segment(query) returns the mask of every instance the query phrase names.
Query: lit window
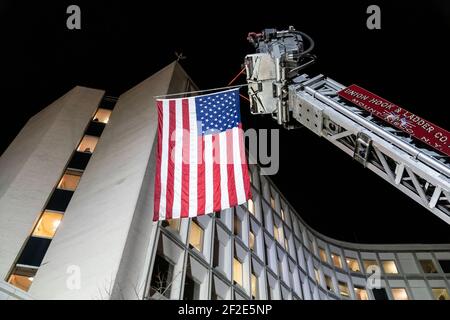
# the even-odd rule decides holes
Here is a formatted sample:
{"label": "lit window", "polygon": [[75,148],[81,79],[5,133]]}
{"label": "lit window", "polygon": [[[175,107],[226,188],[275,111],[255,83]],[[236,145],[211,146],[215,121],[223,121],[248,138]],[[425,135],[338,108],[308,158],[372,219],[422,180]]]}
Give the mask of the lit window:
{"label": "lit window", "polygon": [[285,220],[285,214],[283,209],[280,209],[281,217],[284,222]]}
{"label": "lit window", "polygon": [[327,258],[326,253],[324,249],[319,247],[319,254],[320,258],[323,262],[327,262]]}
{"label": "lit window", "polygon": [[279,242],[280,242],[280,238],[279,229],[275,224],[274,227],[274,238]]}
{"label": "lit window", "polygon": [[58,189],[61,189],[73,191],[77,188],[79,181],[81,177],[81,173],[75,171],[67,170],[64,174],[57,186]]}
{"label": "lit window", "polygon": [[252,273],[251,276],[251,289],[252,299],[258,299],[258,281],[256,275]]}
{"label": "lit window", "polygon": [[10,276],[8,280],[8,283],[22,290],[27,291],[28,291],[34,279],[37,269],[26,268],[20,267],[16,267],[13,272]]}
{"label": "lit window", "polygon": [[44,211],[35,228],[31,236],[46,238],[53,238],[54,235],[62,219],[63,215],[59,213],[47,211]]}
{"label": "lit window", "polygon": [[368,269],[373,266],[378,267],[378,265],[376,261],[374,260],[364,260],[364,266],[366,273],[368,273]]}
{"label": "lit window", "polygon": [[275,200],[273,196],[271,194],[270,199],[270,203],[272,208],[275,209]]}
{"label": "lit window", "polygon": [[315,279],[318,285],[320,283],[320,279],[319,272],[315,267],[314,269]]}
{"label": "lit window", "polygon": [[167,223],[169,227],[177,231],[181,230],[180,229],[181,223],[181,219],[170,219],[166,221],[168,222]]}
{"label": "lit window", "polygon": [[355,272],[359,272],[361,271],[357,259],[350,258],[346,258],[346,260],[349,270]]}
{"label": "lit window", "polygon": [[108,123],[111,112],[111,110],[99,108],[94,116],[93,121],[97,122]]}
{"label": "lit window", "polygon": [[354,289],[356,300],[369,300],[367,292],[364,288],[359,287],[355,287]]}
{"label": "lit window", "polygon": [[204,231],[198,224],[195,220],[192,220],[191,222],[189,240],[190,245],[191,245],[196,249],[201,252],[203,248],[203,239]]}
{"label": "lit window", "polygon": [[333,283],[331,277],[327,275],[324,276],[325,279],[326,287],[328,291],[334,291]]}
{"label": "lit window", "polygon": [[249,248],[252,250],[254,250],[255,242],[255,237],[252,231],[250,231],[249,234]]}
{"label": "lit window", "polygon": [[332,262],[333,260],[333,265],[338,268],[341,268],[342,270],[342,264],[341,257],[339,255],[335,254],[331,254]]}
{"label": "lit window", "polygon": [[247,207],[249,212],[254,215],[255,215],[255,208],[254,203],[252,199],[249,199],[247,203]]}
{"label": "lit window", "polygon": [[392,294],[394,298],[394,300],[407,300],[409,299],[406,291],[404,288],[395,288],[393,289],[392,290]]}
{"label": "lit window", "polygon": [[284,240],[284,246],[286,251],[289,251],[289,245],[288,240],[286,237]]}
{"label": "lit window", "polygon": [[450,296],[446,288],[432,288],[433,295],[436,300],[450,300]]}
{"label": "lit window", "polygon": [[234,257],[233,260],[233,281],[241,286],[243,286],[243,268],[242,264],[239,260]]}
{"label": "lit window", "polygon": [[79,145],[77,149],[77,151],[82,152],[92,153],[94,150],[98,141],[98,137],[93,136],[85,135]]}
{"label": "lit window", "polygon": [[426,273],[437,273],[437,270],[432,260],[420,260],[420,263],[425,274]]}
{"label": "lit window", "polygon": [[383,268],[385,273],[388,274],[398,274],[398,271],[396,266],[395,261],[389,260],[386,260],[382,261]]}
{"label": "lit window", "polygon": [[338,283],[340,295],[344,297],[349,297],[349,290],[348,286],[346,282],[339,281]]}

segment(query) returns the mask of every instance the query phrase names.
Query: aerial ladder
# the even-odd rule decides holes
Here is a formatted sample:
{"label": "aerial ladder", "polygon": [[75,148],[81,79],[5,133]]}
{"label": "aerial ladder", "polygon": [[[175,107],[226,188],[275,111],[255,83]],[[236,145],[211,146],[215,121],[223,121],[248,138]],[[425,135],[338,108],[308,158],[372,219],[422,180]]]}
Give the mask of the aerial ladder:
{"label": "aerial ladder", "polygon": [[[396,113],[388,114],[384,119],[373,115],[377,112],[357,105],[366,98],[375,99],[375,95],[367,97],[357,90],[345,90],[352,87],[347,87],[332,79],[321,74],[311,77],[301,72],[307,67],[315,62],[316,58],[312,53],[314,41],[306,34],[289,26],[288,30],[265,29],[260,33],[249,33],[248,40],[255,46],[256,53],[245,56],[245,65],[251,114],[269,114],[280,125],[288,129],[304,127],[330,142],[380,177],[450,225],[450,156],[450,141],[445,141],[446,136],[435,134],[440,140],[439,145],[425,138],[418,140],[403,129],[408,127],[408,123],[403,127],[400,118],[396,127],[388,117],[396,117]],[[376,104],[389,110],[392,106],[384,100]],[[426,123],[421,129],[430,132],[435,129]]]}

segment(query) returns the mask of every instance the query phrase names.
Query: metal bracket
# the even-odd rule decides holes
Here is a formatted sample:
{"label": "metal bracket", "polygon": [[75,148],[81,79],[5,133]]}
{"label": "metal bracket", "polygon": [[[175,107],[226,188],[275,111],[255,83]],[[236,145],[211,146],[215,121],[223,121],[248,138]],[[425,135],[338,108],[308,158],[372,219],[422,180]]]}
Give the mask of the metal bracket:
{"label": "metal bracket", "polygon": [[353,157],[356,161],[360,163],[365,167],[367,166],[368,158],[369,160],[370,151],[372,140],[367,134],[363,132],[359,132],[357,135],[356,140],[356,144]]}

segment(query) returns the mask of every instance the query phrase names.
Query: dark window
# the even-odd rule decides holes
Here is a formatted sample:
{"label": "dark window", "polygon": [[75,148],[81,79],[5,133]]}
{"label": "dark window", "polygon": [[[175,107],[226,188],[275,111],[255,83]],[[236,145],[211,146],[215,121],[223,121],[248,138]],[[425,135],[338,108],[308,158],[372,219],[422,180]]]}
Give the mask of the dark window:
{"label": "dark window", "polygon": [[104,123],[91,121],[91,122],[86,130],[85,134],[88,135],[93,136],[100,137],[105,127],[105,125]]}
{"label": "dark window", "polygon": [[84,170],[86,167],[88,163],[91,156],[91,153],[75,152],[72,157],[68,165],[68,168],[76,169],[80,170]]}
{"label": "dark window", "polygon": [[172,285],[173,272],[174,266],[170,263],[164,258],[158,254],[156,254],[151,281],[150,292],[151,297],[157,293],[166,297],[166,298],[170,298],[170,294]]}
{"label": "dark window", "polygon": [[47,210],[51,210],[63,212],[65,211],[73,195],[74,191],[59,189],[55,189],[49,200],[49,201],[46,207]]}
{"label": "dark window", "polygon": [[213,267],[217,267],[220,266],[220,242],[218,238],[218,234],[216,234],[216,236],[214,240],[213,257]]}
{"label": "dark window", "polygon": [[17,263],[17,264],[24,265],[39,267],[46,253],[52,239],[41,238],[35,237],[30,237],[26,244],[24,249],[21,254]]}
{"label": "dark window", "polygon": [[183,300],[199,300],[200,296],[200,286],[197,282],[192,279],[190,275],[186,274],[185,284],[184,289]]}
{"label": "dark window", "polygon": [[378,289],[372,289],[372,290],[375,300],[389,300],[389,299],[386,292],[385,288],[382,288]]}
{"label": "dark window", "polygon": [[117,101],[117,98],[109,96],[105,96],[102,100],[100,104],[100,108],[106,109],[113,110]]}
{"label": "dark window", "polygon": [[450,260],[439,260],[439,263],[444,273],[450,273]]}
{"label": "dark window", "polygon": [[426,273],[437,273],[437,270],[432,260],[427,259],[425,260],[420,260],[420,263],[425,274]]}

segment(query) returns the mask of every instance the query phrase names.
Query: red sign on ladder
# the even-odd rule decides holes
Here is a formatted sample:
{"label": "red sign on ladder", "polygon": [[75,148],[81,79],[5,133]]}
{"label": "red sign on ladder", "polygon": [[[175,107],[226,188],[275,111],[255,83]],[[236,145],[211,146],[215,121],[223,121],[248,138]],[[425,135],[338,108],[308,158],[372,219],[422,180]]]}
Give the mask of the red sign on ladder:
{"label": "red sign on ladder", "polygon": [[390,102],[354,84],[338,92],[339,96],[370,112],[373,115],[387,122],[397,128],[408,133],[412,136],[429,145],[435,149],[449,156],[450,156],[450,132]]}

